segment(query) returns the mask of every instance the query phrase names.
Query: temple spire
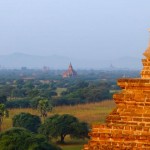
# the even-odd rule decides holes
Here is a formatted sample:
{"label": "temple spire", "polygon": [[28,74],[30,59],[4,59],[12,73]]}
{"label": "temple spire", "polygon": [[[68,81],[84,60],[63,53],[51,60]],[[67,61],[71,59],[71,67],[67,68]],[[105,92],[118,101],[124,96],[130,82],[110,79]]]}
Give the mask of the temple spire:
{"label": "temple spire", "polygon": [[70,61],[69,67],[73,68],[72,67],[72,65]]}
{"label": "temple spire", "polygon": [[148,29],[149,33],[149,40],[148,47],[150,47],[150,28]]}
{"label": "temple spire", "polygon": [[146,58],[150,58],[150,28],[148,29],[149,33],[149,38],[148,47],[144,53],[143,53]]}
{"label": "temple spire", "polygon": [[68,70],[64,72],[62,76],[63,76],[63,78],[73,77],[77,76],[77,72],[73,69],[71,62],[70,63],[68,69]]}

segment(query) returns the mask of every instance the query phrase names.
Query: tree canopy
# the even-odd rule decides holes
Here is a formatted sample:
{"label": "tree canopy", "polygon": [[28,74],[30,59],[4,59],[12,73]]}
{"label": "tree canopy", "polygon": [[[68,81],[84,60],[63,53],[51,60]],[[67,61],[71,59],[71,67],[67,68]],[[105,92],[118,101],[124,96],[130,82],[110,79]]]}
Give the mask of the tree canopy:
{"label": "tree canopy", "polygon": [[0,132],[1,130],[1,126],[3,122],[3,118],[6,117],[10,116],[9,115],[9,113],[7,109],[6,108],[5,104],[0,104]]}
{"label": "tree canopy", "polygon": [[33,115],[29,113],[23,113],[22,111],[22,113],[15,115],[12,120],[13,120],[13,127],[22,127],[27,129],[33,132],[37,132],[37,130],[41,124],[41,121],[39,117],[35,115]]}
{"label": "tree canopy", "polygon": [[38,102],[38,105],[37,109],[39,110],[41,117],[45,118],[44,119],[44,121],[47,116],[47,112],[53,111],[52,110],[52,106],[48,100],[47,99],[43,99]]}
{"label": "tree canopy", "polygon": [[7,97],[4,95],[0,95],[0,103],[1,103],[5,104],[7,100]]}
{"label": "tree canopy", "polygon": [[11,128],[6,131],[1,133],[0,136],[0,149],[3,150],[61,150],[61,149],[57,147],[52,144],[48,143],[44,136],[38,134],[34,134],[27,130],[23,128]]}
{"label": "tree canopy", "polygon": [[75,117],[71,115],[67,114],[61,115],[56,114],[56,115],[50,117],[46,119],[43,125],[39,128],[39,132],[43,134],[48,138],[56,138],[60,137],[60,142],[63,143],[64,143],[64,138],[65,140],[66,135],[71,135],[69,136],[74,137],[83,138],[88,137],[88,127],[87,123],[83,122],[79,122],[79,120]]}

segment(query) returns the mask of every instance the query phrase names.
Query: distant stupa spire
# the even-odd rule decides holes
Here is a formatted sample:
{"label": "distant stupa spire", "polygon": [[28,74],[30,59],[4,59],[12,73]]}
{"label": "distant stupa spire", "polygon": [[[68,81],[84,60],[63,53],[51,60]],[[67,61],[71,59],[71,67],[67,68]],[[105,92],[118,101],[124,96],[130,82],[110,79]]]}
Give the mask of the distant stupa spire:
{"label": "distant stupa spire", "polygon": [[148,29],[149,33],[149,38],[148,47],[144,53],[143,53],[146,58],[150,58],[150,29]]}
{"label": "distant stupa spire", "polygon": [[69,68],[72,69],[73,68],[71,62],[70,63]]}

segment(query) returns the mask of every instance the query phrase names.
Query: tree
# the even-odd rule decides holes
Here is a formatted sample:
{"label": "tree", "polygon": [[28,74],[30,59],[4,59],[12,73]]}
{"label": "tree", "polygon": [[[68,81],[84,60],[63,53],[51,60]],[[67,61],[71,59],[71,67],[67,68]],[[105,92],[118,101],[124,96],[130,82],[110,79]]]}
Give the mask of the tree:
{"label": "tree", "polygon": [[83,122],[79,122],[79,120],[75,117],[71,115],[68,114],[60,115],[57,114],[53,116],[46,119],[44,123],[39,129],[39,133],[45,134],[44,135],[48,138],[56,138],[60,137],[60,142],[63,143],[65,143],[64,142],[66,135],[71,135],[69,136],[74,137],[83,138],[88,137],[88,127],[87,123]]}
{"label": "tree", "polygon": [[98,85],[91,85],[90,87],[86,88],[83,90],[81,96],[82,94],[82,98],[86,99],[87,102],[93,102],[100,101],[105,99],[109,99],[110,97],[109,88],[107,87],[108,85],[103,84],[101,85],[96,86]]}
{"label": "tree", "polygon": [[1,103],[5,104],[7,100],[7,97],[5,95],[1,95],[0,98],[0,103]]}
{"label": "tree", "polygon": [[28,94],[29,97],[32,98],[37,97],[35,96],[39,95],[39,90],[37,89],[33,89],[29,91]]}
{"label": "tree", "polygon": [[3,150],[61,150],[60,148],[55,146],[55,145],[48,143],[44,136],[38,134],[34,134],[28,130],[27,130],[23,128],[13,128],[6,130],[7,131],[1,133],[0,136],[0,149]]}
{"label": "tree", "polygon": [[43,100],[45,99],[41,100],[38,102],[38,109],[40,113],[41,117],[45,118],[44,119],[44,121],[47,116],[47,112],[53,111],[52,110],[52,106],[49,102],[48,100]]}
{"label": "tree", "polygon": [[30,107],[33,109],[37,109],[39,104],[39,102],[41,99],[41,97],[37,96],[38,97],[34,97],[31,101],[30,99]]}
{"label": "tree", "polygon": [[5,104],[7,108],[29,108],[30,106],[30,102],[31,104],[30,100],[24,100],[26,99],[21,100],[23,99],[19,100],[18,99],[16,100],[7,101]]}
{"label": "tree", "polygon": [[22,127],[27,129],[33,132],[37,132],[37,130],[41,124],[41,121],[39,117],[35,115],[33,115],[29,113],[22,113],[15,115],[12,120],[13,120],[13,127]]}
{"label": "tree", "polygon": [[10,116],[9,115],[9,113],[4,104],[0,104],[0,130],[1,132],[1,127],[3,122],[3,118],[6,117]]}

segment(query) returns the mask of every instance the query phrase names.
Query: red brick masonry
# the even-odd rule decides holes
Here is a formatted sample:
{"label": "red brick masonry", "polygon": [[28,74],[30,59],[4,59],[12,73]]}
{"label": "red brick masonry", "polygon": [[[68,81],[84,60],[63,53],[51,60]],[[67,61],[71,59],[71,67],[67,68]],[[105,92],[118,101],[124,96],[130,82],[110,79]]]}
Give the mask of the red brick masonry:
{"label": "red brick masonry", "polygon": [[100,125],[93,125],[91,132],[89,134],[91,138],[91,139],[87,145],[84,145],[84,149],[82,150],[150,150],[150,59],[148,58],[142,60],[143,64],[143,69],[141,72],[141,78],[136,79],[128,79],[124,78],[118,80],[118,85],[123,89],[120,93],[116,94],[114,94],[113,98],[118,107],[113,110],[113,112],[107,117],[106,121],[106,124]]}

